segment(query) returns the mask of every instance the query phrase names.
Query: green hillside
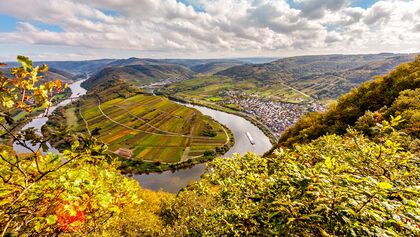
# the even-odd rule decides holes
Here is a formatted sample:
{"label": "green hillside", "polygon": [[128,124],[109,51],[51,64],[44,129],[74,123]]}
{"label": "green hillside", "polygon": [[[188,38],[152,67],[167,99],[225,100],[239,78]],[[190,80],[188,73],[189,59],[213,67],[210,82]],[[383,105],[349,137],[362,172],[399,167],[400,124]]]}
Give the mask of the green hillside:
{"label": "green hillside", "polygon": [[235,79],[236,81],[251,80],[258,80],[263,84],[268,86],[277,84],[281,82],[293,87],[318,99],[334,99],[347,92],[361,83],[370,79],[374,76],[385,74],[391,69],[403,62],[414,60],[415,54],[400,55],[396,54],[368,54],[366,55],[331,55],[309,56],[302,56],[286,58],[269,63],[258,65],[248,65],[236,66],[217,73],[217,75],[226,76]]}
{"label": "green hillside", "polygon": [[[59,154],[44,154],[37,150],[24,154],[15,154],[12,148],[3,143],[0,149],[0,171],[1,179],[0,226],[5,236],[226,236],[364,236],[387,237],[420,235],[420,164],[419,147],[420,56],[416,61],[402,65],[389,74],[364,84],[339,99],[337,104],[324,113],[310,114],[291,129],[285,142],[268,156],[260,156],[250,153],[232,158],[217,158],[208,163],[207,174],[175,195],[145,190],[133,179],[121,174],[117,167],[136,164],[133,160],[121,160],[109,155],[108,146],[95,139],[98,129],[93,129],[90,134],[70,133],[63,127],[45,126],[41,135],[30,129],[15,136],[8,128],[15,124],[7,113],[22,102],[18,96],[12,97],[15,88],[20,89],[24,83],[14,83],[16,78],[0,77],[7,87],[1,87],[0,101],[4,102],[0,119],[2,134],[12,135],[23,145],[40,143],[39,149],[46,150],[45,142],[57,139],[71,141],[71,147],[66,148]],[[100,104],[110,117],[128,125],[136,121],[127,118],[148,101],[162,109],[171,107],[175,112],[180,109],[162,98],[143,95],[141,90],[124,80],[114,79],[94,86],[81,102],[81,112],[91,124],[108,123],[105,118],[95,118]],[[45,87],[36,87],[37,81],[28,80],[28,71],[32,70],[32,64],[27,58],[20,58],[24,67],[19,69],[18,82],[27,81],[30,89],[47,92]],[[34,107],[30,94],[23,101],[26,105]],[[70,111],[63,109],[64,114],[77,114],[76,109]],[[94,103],[93,97],[98,104],[83,107],[83,103]],[[171,112],[163,113],[149,111],[164,117]],[[77,122],[70,115],[65,122]],[[131,112],[123,115],[122,106]]]}

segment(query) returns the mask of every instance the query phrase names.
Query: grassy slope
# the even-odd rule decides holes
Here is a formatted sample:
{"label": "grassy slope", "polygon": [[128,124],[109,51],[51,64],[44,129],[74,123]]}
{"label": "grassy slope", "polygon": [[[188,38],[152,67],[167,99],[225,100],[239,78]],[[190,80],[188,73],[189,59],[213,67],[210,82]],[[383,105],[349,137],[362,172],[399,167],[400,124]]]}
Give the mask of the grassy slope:
{"label": "grassy slope", "polygon": [[92,87],[97,84],[107,80],[116,79],[123,79],[128,81],[136,85],[145,85],[162,80],[171,79],[175,79],[179,78],[184,79],[191,77],[193,73],[191,70],[183,66],[178,65],[164,64],[148,64],[144,65],[137,65],[115,66],[105,68],[100,71],[96,73],[83,84],[88,88]]}
{"label": "grassy slope", "polygon": [[334,55],[312,56],[301,56],[281,59],[273,62],[259,65],[250,65],[236,66],[220,72],[216,74],[233,78],[235,81],[254,80],[258,80],[262,85],[274,86],[282,82],[320,99],[334,99],[347,92],[361,83],[372,78],[372,76],[381,75],[403,62],[407,62],[413,60],[416,55],[377,54],[372,55]]}

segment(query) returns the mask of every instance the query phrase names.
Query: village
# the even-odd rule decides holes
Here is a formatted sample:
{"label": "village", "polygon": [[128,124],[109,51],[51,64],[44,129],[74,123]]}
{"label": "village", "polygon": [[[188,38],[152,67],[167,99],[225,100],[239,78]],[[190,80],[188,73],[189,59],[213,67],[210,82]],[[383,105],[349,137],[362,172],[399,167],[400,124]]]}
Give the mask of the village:
{"label": "village", "polygon": [[267,126],[270,130],[276,137],[280,137],[281,133],[287,129],[287,128],[295,123],[305,114],[309,112],[320,111],[325,109],[319,104],[314,102],[300,103],[291,103],[279,101],[274,101],[257,97],[231,96],[230,98],[222,103],[226,104],[235,104],[241,107],[244,112],[249,115],[257,119]]}

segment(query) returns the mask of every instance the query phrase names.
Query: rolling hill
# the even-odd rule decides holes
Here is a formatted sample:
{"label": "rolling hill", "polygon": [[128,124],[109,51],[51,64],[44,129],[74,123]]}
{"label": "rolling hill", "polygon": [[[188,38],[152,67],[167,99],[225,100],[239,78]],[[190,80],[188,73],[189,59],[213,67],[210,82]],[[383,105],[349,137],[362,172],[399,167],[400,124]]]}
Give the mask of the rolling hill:
{"label": "rolling hill", "polygon": [[151,83],[169,79],[172,80],[183,80],[189,78],[193,75],[193,72],[189,69],[183,66],[171,64],[130,64],[126,66],[115,66],[107,67],[103,69],[96,73],[92,76],[85,82],[82,84],[87,88],[89,88],[96,84],[106,80],[115,79],[123,79],[128,81],[138,86],[150,84]]}
{"label": "rolling hill", "polygon": [[391,69],[403,62],[414,60],[415,54],[397,54],[383,53],[381,54],[353,55],[332,55],[304,56],[285,58],[269,63],[257,65],[244,65],[232,67],[218,73],[215,75],[226,76],[240,81],[245,80],[258,80],[267,85],[274,84],[281,82],[293,87],[319,99],[334,99],[353,88],[362,82],[371,79],[373,76],[385,74]]}

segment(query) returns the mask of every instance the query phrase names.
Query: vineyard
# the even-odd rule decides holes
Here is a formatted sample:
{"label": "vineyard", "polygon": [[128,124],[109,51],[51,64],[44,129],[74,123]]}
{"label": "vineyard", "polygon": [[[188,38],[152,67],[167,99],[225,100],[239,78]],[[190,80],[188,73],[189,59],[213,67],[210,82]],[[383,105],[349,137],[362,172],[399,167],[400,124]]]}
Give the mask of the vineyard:
{"label": "vineyard", "polygon": [[125,99],[120,97],[101,103],[99,99],[94,97],[89,97],[81,104],[80,113],[81,120],[76,123],[71,119],[76,113],[73,108],[68,108],[65,113],[68,126],[78,130],[86,130],[86,123],[90,131],[100,128],[98,139],[109,145],[109,149],[114,152],[121,148],[130,150],[132,154],[131,158],[150,161],[157,161],[170,163],[182,161],[201,156],[207,151],[214,151],[216,147],[223,147],[228,139],[225,129],[209,117],[203,115],[197,110],[180,105],[165,98],[140,94]]}

